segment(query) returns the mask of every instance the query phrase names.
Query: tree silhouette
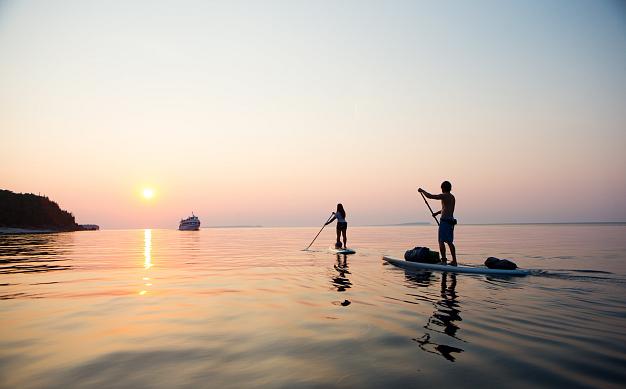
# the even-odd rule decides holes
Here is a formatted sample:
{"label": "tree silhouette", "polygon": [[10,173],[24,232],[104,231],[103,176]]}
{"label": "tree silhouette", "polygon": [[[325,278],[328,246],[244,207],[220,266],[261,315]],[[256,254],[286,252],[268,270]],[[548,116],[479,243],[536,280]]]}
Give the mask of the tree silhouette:
{"label": "tree silhouette", "polygon": [[41,196],[29,193],[17,193],[7,190],[0,190],[0,227],[29,228],[63,230],[76,230],[79,228],[75,221],[74,216],[70,212],[60,209],[59,205],[45,196]]}

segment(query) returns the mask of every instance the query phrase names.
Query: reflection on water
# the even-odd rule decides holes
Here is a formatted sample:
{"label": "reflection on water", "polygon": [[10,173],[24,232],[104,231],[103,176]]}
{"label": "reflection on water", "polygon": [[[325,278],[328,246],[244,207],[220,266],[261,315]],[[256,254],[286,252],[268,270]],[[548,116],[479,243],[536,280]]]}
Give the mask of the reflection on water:
{"label": "reflection on water", "polygon": [[[626,381],[626,314],[626,244],[624,227],[519,227],[459,226],[460,261],[478,264],[488,255],[516,258],[525,267],[567,274],[573,277],[533,276],[517,279],[426,272],[412,273],[382,263],[381,254],[401,255],[406,248],[428,244],[437,237],[433,226],[415,227],[352,227],[351,240],[359,253],[350,256],[331,254],[325,250],[302,252],[302,248],[317,232],[318,228],[202,229],[194,233],[156,229],[0,237],[0,388],[99,387],[362,387],[487,386],[616,387]],[[319,238],[321,248],[335,241],[334,231],[323,231]],[[581,276],[601,272],[602,278]]]}
{"label": "reflection on water", "polygon": [[67,253],[72,244],[74,234],[68,233],[60,234],[41,234],[19,235],[0,235],[0,274],[8,274],[67,270],[71,268],[66,259],[63,255]]}
{"label": "reflection on water", "polygon": [[[435,354],[439,354],[453,363],[456,359],[454,355],[463,352],[463,349],[446,344],[436,342],[432,340],[431,332],[443,334],[460,341],[456,334],[460,327],[455,322],[462,321],[460,306],[457,300],[456,286],[457,282],[455,273],[444,273],[440,275],[441,281],[440,299],[433,302],[435,310],[429,318],[427,323],[424,327],[427,331],[422,337],[413,339],[423,351]],[[429,286],[432,275],[428,272],[424,272],[428,275],[415,284],[421,287],[425,287]],[[416,275],[409,275],[406,279],[411,280],[415,279]]]}
{"label": "reflection on water", "polygon": [[151,231],[150,229],[146,229],[144,232],[144,268],[149,270],[152,266],[151,252],[152,248],[152,244]]}
{"label": "reflection on water", "polygon": [[351,283],[347,276],[350,273],[348,268],[347,259],[347,255],[343,254],[337,254],[337,261],[334,267],[337,272],[335,276],[332,279],[332,284],[336,287],[337,291],[342,292],[351,287]]}
{"label": "reflection on water", "polygon": [[149,276],[149,271],[153,266],[151,253],[152,249],[152,233],[151,229],[145,229],[144,232],[144,266],[143,266],[145,270],[144,275],[142,278],[143,282],[143,287],[139,294],[140,295],[144,295],[148,292],[146,288],[152,286],[151,279]]}
{"label": "reflection on water", "polygon": [[[348,255],[344,254],[336,254],[336,263],[333,268],[337,271],[337,274],[332,278],[331,282],[338,292],[345,292],[346,290],[351,288],[352,284],[346,275],[350,274],[347,261]],[[351,304],[350,300],[344,299],[343,301],[333,302],[342,306],[347,306]]]}

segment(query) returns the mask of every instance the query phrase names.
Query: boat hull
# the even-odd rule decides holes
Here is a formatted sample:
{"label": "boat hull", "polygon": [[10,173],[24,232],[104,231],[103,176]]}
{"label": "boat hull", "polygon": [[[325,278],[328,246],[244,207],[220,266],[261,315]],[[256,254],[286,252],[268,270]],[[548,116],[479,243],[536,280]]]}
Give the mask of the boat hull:
{"label": "boat hull", "polygon": [[184,231],[198,231],[199,229],[199,225],[197,226],[179,226],[179,230]]}

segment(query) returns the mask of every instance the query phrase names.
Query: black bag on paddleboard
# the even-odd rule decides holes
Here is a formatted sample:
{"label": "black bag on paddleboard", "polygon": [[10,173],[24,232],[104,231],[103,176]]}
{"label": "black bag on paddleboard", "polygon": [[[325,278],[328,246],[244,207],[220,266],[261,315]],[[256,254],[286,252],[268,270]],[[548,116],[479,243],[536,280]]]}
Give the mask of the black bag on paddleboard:
{"label": "black bag on paddleboard", "polygon": [[431,251],[428,247],[417,247],[406,251],[404,256],[405,260],[413,262],[430,263],[434,264],[440,262],[439,253]]}
{"label": "black bag on paddleboard", "polygon": [[507,259],[501,259],[493,257],[488,257],[485,262],[485,266],[491,269],[513,270],[517,269],[517,265],[513,262]]}

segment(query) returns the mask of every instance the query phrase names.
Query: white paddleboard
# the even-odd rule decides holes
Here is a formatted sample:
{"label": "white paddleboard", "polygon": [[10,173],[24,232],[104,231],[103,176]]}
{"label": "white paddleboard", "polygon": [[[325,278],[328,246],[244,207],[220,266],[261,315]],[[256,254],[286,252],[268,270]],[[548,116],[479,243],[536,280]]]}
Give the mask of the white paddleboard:
{"label": "white paddleboard", "polygon": [[497,275],[524,276],[530,274],[529,270],[518,269],[514,270],[492,269],[485,267],[452,266],[447,265],[412,262],[388,256],[384,256],[383,259],[389,263],[399,267],[411,270],[431,270],[447,272],[460,273]]}
{"label": "white paddleboard", "polygon": [[332,252],[336,254],[355,254],[356,252],[355,250],[347,248],[345,249],[336,249],[336,248],[331,246],[329,249]]}

